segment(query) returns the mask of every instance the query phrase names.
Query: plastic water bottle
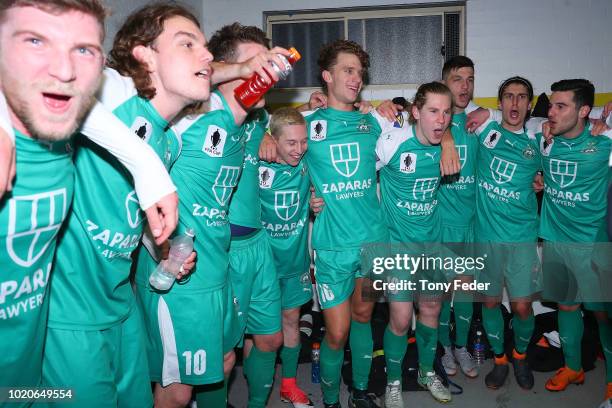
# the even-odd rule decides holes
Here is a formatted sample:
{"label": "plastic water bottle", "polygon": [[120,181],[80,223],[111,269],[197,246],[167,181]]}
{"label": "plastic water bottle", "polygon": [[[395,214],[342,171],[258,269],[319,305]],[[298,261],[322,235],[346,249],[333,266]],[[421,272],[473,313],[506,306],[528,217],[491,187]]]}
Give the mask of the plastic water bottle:
{"label": "plastic water bottle", "polygon": [[[239,101],[242,106],[247,109],[251,107],[260,100],[263,96],[274,84],[274,82],[267,83],[259,74],[256,73],[247,80],[238,86],[234,91],[235,98]],[[272,69],[275,71],[281,80],[286,79],[292,71],[292,67],[301,57],[298,51],[293,47],[289,49],[290,55],[286,57],[284,55],[278,54],[283,63],[282,67],[277,66],[277,64],[273,62],[270,64]]]}
{"label": "plastic water bottle", "polygon": [[174,238],[170,247],[168,259],[160,262],[149,278],[149,282],[153,288],[161,291],[165,291],[170,289],[176,279],[181,267],[185,261],[193,251],[193,241],[194,233],[193,229],[188,229],[184,234]]}
{"label": "plastic water bottle", "polygon": [[320,343],[316,342],[312,344],[311,359],[312,362],[311,367],[311,379],[312,383],[320,383]]}
{"label": "plastic water bottle", "polygon": [[478,330],[474,339],[473,350],[473,356],[475,361],[477,365],[482,365],[486,359],[485,352],[485,344],[483,343],[482,332]]}

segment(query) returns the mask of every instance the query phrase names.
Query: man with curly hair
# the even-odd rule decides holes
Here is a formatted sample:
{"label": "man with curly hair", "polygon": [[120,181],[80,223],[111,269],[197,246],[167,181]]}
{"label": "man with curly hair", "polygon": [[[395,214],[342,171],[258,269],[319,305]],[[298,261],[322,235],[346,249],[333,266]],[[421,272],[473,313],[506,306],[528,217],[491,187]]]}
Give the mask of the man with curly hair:
{"label": "man with curly hair", "polygon": [[[43,365],[43,384],[50,387],[72,386],[80,406],[139,406],[152,404],[146,360],[141,316],[136,307],[129,279],[132,252],[139,244],[144,225],[131,179],[117,161],[82,137],[75,139],[75,200],[59,243],[50,298],[48,330]],[[103,85],[98,96],[101,102],[154,149],[169,170],[179,153],[179,140],[173,132],[165,130],[170,120],[187,105],[209,97],[209,65],[211,58],[196,18],[182,7],[158,4],[140,10],[130,16],[117,35],[110,56],[110,66],[117,70],[106,69]]]}
{"label": "man with curly hair", "polygon": [[[183,152],[171,170],[172,177],[179,187],[179,206],[181,210],[178,230],[195,229],[195,249],[199,253],[198,268],[190,280],[174,285],[168,292],[156,292],[149,287],[148,278],[157,263],[147,251],[140,252],[136,276],[136,284],[139,303],[142,307],[149,336],[149,356],[151,379],[156,382],[155,401],[158,406],[184,406],[189,403],[194,388],[199,406],[224,406],[226,397],[224,374],[228,375],[234,363],[233,349],[244,332],[238,328],[236,310],[249,302],[247,298],[243,304],[241,295],[235,306],[232,288],[228,284],[228,274],[230,237],[229,208],[236,198],[232,196],[239,179],[252,182],[257,192],[257,170],[254,179],[242,170],[244,159],[244,144],[257,139],[267,122],[265,112],[259,126],[259,115],[251,116],[234,97],[234,90],[244,80],[226,77],[212,94],[207,111],[194,113],[181,118],[172,129],[182,136]],[[214,34],[208,45],[214,56],[214,69],[217,73],[227,70],[227,66],[246,64],[265,55],[264,60],[276,58],[273,53],[286,53],[285,49],[268,50],[268,41],[261,29],[235,24],[224,27]],[[263,406],[270,389],[264,387],[268,371],[257,363],[258,371],[256,382],[251,375],[249,383],[261,384],[256,400]],[[250,214],[253,210],[251,205],[237,212]],[[256,266],[256,260],[243,262],[245,267]],[[265,104],[263,100],[254,107],[258,109]],[[273,359],[270,378],[275,370]]]}

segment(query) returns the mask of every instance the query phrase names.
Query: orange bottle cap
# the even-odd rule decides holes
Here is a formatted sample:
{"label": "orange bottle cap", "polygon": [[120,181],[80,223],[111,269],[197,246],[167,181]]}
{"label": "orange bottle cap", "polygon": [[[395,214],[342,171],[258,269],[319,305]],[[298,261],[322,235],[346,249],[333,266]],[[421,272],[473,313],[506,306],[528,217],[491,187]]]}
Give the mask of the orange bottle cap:
{"label": "orange bottle cap", "polygon": [[301,56],[297,49],[293,47],[291,47],[290,49],[289,47],[290,54],[290,58],[294,60],[295,61],[297,61],[301,59]]}

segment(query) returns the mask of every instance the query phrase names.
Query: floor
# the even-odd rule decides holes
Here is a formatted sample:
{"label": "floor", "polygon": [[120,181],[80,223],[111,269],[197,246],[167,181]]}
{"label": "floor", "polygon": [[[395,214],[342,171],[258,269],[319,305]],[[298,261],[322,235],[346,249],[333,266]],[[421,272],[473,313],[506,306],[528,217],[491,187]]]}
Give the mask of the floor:
{"label": "floor", "polygon": [[[427,392],[403,392],[406,408],[416,407],[421,408],[459,407],[474,408],[566,408],[597,408],[603,399],[605,390],[605,366],[603,361],[598,360],[595,369],[587,373],[585,384],[581,386],[571,385],[566,391],[558,393],[552,393],[545,390],[544,383],[551,373],[535,373],[535,388],[530,391],[524,391],[517,386],[511,372],[506,387],[496,391],[486,388],[482,375],[475,379],[469,380],[460,374],[452,377],[453,381],[464,387],[464,393],[453,397],[451,402],[443,405],[434,400]],[[233,382],[230,389],[229,398],[231,404],[236,408],[244,408],[247,404],[247,398],[246,383],[242,374],[242,367],[237,367]],[[310,396],[316,407],[323,407],[319,385],[310,383],[310,364],[300,364],[298,372],[298,383]],[[267,407],[272,408],[289,408],[289,405],[282,403],[279,398],[280,367],[277,367],[276,380]],[[341,390],[340,402],[345,408],[348,395],[346,386],[342,385]],[[492,365],[492,360],[487,360],[480,371],[486,373]]]}

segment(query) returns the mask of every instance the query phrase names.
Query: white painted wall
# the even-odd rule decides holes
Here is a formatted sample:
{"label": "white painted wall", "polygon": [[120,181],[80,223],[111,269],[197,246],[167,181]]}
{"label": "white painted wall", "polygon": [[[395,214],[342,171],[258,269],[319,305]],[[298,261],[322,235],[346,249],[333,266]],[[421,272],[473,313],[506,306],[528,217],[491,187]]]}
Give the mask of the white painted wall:
{"label": "white painted wall", "polygon": [[[104,45],[105,50],[110,50],[115,34],[124,22],[128,15],[137,9],[152,2],[149,0],[105,0],[104,3],[110,10],[112,14],[107,18],[106,25],[106,37]],[[181,0],[179,1],[198,17],[201,22],[202,11],[202,0]]]}
{"label": "white painted wall", "polygon": [[[536,93],[548,92],[551,83],[562,78],[585,77],[594,82],[598,93],[612,92],[612,43],[610,33],[612,25],[612,0],[466,0],[466,52],[476,63],[477,75],[475,97],[495,97],[498,85],[503,79],[516,74],[522,75],[533,81]],[[396,4],[410,4],[442,2],[438,0],[307,0],[203,0],[203,29],[208,36],[223,25],[236,21],[246,24],[262,27],[264,11],[351,7]],[[373,99],[378,99],[379,94],[372,94]]]}

